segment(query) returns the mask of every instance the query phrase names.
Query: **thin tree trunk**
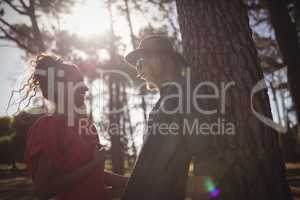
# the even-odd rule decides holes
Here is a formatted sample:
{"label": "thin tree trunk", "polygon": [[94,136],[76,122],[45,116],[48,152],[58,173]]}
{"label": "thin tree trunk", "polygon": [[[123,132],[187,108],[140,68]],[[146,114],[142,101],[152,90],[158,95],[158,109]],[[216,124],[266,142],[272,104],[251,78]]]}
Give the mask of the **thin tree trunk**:
{"label": "thin tree trunk", "polygon": [[[218,112],[212,115],[200,117],[202,121],[211,123],[220,119],[227,121],[234,124],[235,135],[221,135],[217,136],[215,147],[215,154],[203,162],[217,161],[215,175],[220,192],[217,199],[268,200],[286,200],[292,198],[285,178],[285,169],[280,152],[276,132],[258,120],[252,112],[251,107],[251,91],[258,81],[264,78],[262,72],[251,35],[246,8],[241,0],[232,0],[228,1],[220,0],[177,0],[178,17],[181,30],[185,55],[191,67],[194,84],[201,81],[208,81],[218,87],[223,83],[234,83],[225,93],[225,105],[220,105],[223,103],[210,100],[199,105],[203,108],[218,108]],[[272,119],[269,102],[266,92],[258,92],[254,97],[252,102],[256,111]],[[221,112],[221,106],[225,106],[225,112]]]}
{"label": "thin tree trunk", "polygon": [[46,49],[45,45],[43,41],[42,35],[39,28],[36,16],[35,9],[35,0],[30,0],[29,9],[29,16],[31,21],[32,27],[34,38],[37,43],[38,47],[38,53],[44,52]]}
{"label": "thin tree trunk", "polygon": [[[125,6],[125,13],[129,28],[130,32],[131,43],[133,48],[137,48],[137,39],[134,34],[133,29],[132,22],[131,18],[130,11],[128,4],[128,0],[124,0]],[[141,106],[143,110],[144,116],[144,120],[146,121],[147,116],[146,118],[147,113],[146,108],[145,98],[144,97],[145,93],[142,88],[140,91],[141,100],[142,102]]]}
{"label": "thin tree trunk", "polygon": [[145,95],[146,93],[145,89],[141,88],[139,92],[140,92],[141,100],[141,106],[143,110],[144,123],[145,122],[147,121],[147,104],[145,99]]}
{"label": "thin tree trunk", "polygon": [[[130,32],[130,35],[132,46],[134,49],[137,48],[137,41],[133,31],[132,21],[131,19],[130,12],[128,4],[128,0],[124,0],[125,6],[125,11],[126,17],[128,24]],[[146,103],[144,95],[146,94],[144,90],[144,89],[141,88],[139,92],[140,92],[141,100],[142,101],[141,106],[143,110],[144,119],[145,121],[147,120],[147,116]]]}
{"label": "thin tree trunk", "polygon": [[109,80],[109,95],[110,93],[109,110],[110,110],[109,117],[110,126],[108,131],[109,131],[110,138],[111,142],[111,152],[112,166],[113,172],[120,174],[124,174],[124,146],[121,140],[122,133],[121,135],[120,121],[121,113],[116,113],[115,111],[116,109],[117,111],[120,106],[121,102],[120,101],[120,85],[116,79],[117,78],[112,75],[110,75]]}
{"label": "thin tree trunk", "polygon": [[297,36],[296,24],[292,23],[291,19],[288,12],[286,0],[272,0],[268,1],[269,10],[271,15],[271,19],[275,32],[276,38],[278,42],[279,47],[281,51],[284,62],[287,66],[287,71],[288,79],[290,90],[294,105],[298,120],[298,124],[300,124],[300,78],[299,80],[300,74],[300,59],[299,55],[300,49]]}
{"label": "thin tree trunk", "polygon": [[[124,174],[124,148],[123,144],[121,140],[120,123],[121,113],[120,112],[116,113],[113,111],[121,107],[120,96],[120,85],[117,75],[116,77],[113,73],[109,75],[109,95],[110,93],[109,108],[110,111],[109,116],[110,128],[109,128],[111,144],[111,152],[112,164],[113,172],[120,174]],[[110,17],[110,66],[117,66],[118,62],[119,62],[116,50],[115,43],[115,39],[113,19],[113,15],[111,7],[111,0],[107,2],[108,4],[108,9]]]}
{"label": "thin tree trunk", "polygon": [[[132,157],[131,155],[128,159],[129,167],[131,167],[135,160],[137,156],[137,150],[134,138],[134,132],[132,123],[131,119],[130,110],[128,109],[129,105],[129,103],[127,97],[126,88],[125,84],[123,84],[123,88],[124,88],[123,92],[124,104],[126,107],[124,114],[124,123],[126,123],[126,121],[129,125],[129,139],[130,139],[132,143],[131,147],[132,151]],[[125,127],[124,132],[125,133],[126,126],[123,127]]]}
{"label": "thin tree trunk", "polygon": [[300,4],[299,0],[295,0],[296,14],[296,26],[298,38],[298,43],[300,46]]}
{"label": "thin tree trunk", "polygon": [[133,28],[131,19],[130,12],[128,4],[128,0],[124,0],[125,6],[125,11],[126,17],[128,24],[130,32],[130,35],[132,46],[134,49],[137,47],[136,40],[136,38],[133,31]]}

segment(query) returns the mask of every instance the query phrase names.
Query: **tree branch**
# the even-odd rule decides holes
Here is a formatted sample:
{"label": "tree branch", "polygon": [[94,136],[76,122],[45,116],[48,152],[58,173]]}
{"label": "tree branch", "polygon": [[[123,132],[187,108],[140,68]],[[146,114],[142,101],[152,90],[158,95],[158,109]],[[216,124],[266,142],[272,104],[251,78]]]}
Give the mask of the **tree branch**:
{"label": "tree branch", "polygon": [[176,39],[178,35],[178,32],[179,28],[177,28],[174,22],[169,14],[170,11],[166,8],[166,4],[169,4],[173,1],[171,0],[164,0],[166,1],[161,0],[157,1],[153,0],[148,0],[148,1],[156,6],[158,6],[164,14],[164,15],[168,21],[170,25],[173,30],[173,35]]}
{"label": "tree branch", "polygon": [[17,32],[17,30],[14,26],[10,24],[2,18],[0,18],[0,22],[1,22],[7,26],[14,31]]}
{"label": "tree branch", "polygon": [[2,18],[0,18],[0,22],[2,22],[4,24],[16,33],[19,34],[20,34],[23,36],[25,36],[29,39],[31,38],[27,35],[23,34],[22,35],[14,26],[10,24]]}
{"label": "tree branch", "polygon": [[10,1],[8,0],[3,0],[3,2],[7,3],[11,8],[20,14],[24,15],[28,15],[29,14],[25,11],[20,9]]}
{"label": "tree branch", "polygon": [[253,26],[253,27],[261,24],[262,23],[267,22],[269,20],[269,16],[264,17],[260,18],[254,17],[255,19],[255,23],[251,25]]}
{"label": "tree branch", "polygon": [[174,33],[173,33],[175,38],[177,38],[179,28],[177,28],[169,14],[168,15],[169,11],[165,8],[164,4],[160,3],[162,4],[159,4],[159,5],[163,12],[165,12],[165,15],[170,24],[172,28]]}
{"label": "tree branch", "polygon": [[25,0],[19,0],[19,1],[26,10],[30,7],[26,5],[24,1]]}
{"label": "tree branch", "polygon": [[265,9],[267,8],[262,5],[263,4],[257,3],[252,3],[247,5],[246,6],[246,7],[248,11],[251,10],[256,10]]}
{"label": "tree branch", "polygon": [[0,29],[3,33],[5,35],[0,37],[2,39],[4,39],[9,40],[14,42],[22,49],[23,49],[32,54],[37,53],[25,45],[21,43],[18,39],[12,36],[2,27],[0,27]]}
{"label": "tree branch", "polygon": [[[0,49],[2,47],[15,48],[20,48],[18,46],[5,44],[0,44]],[[0,39],[6,39],[1,37],[3,36],[0,36]]]}

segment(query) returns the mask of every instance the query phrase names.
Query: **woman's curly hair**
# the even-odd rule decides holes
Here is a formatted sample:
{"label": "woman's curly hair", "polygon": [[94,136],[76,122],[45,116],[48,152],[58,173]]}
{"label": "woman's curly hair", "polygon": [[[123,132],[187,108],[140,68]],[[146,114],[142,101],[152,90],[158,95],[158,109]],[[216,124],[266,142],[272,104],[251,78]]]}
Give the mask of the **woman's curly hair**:
{"label": "woman's curly hair", "polygon": [[[17,110],[15,113],[19,113],[21,105],[24,101],[28,100],[27,103],[24,108],[25,108],[29,105],[31,101],[37,94],[39,89],[41,89],[43,93],[43,88],[41,88],[41,83],[47,83],[47,78],[44,76],[39,75],[38,70],[46,70],[50,67],[56,66],[60,65],[63,61],[63,59],[58,56],[53,54],[41,53],[35,59],[31,61],[31,72],[29,77],[26,82],[22,85],[20,89],[12,91],[9,99],[8,104],[6,111],[7,113],[10,106],[17,105],[18,105]],[[23,93],[24,91],[25,93],[21,98],[16,101],[12,102],[14,95]]]}

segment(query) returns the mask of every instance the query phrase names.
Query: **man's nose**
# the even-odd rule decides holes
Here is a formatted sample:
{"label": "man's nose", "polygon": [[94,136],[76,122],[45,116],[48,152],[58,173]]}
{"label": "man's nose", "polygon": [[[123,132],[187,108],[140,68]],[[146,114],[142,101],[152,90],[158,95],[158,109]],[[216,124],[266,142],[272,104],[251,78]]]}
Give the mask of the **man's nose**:
{"label": "man's nose", "polygon": [[83,91],[85,92],[89,91],[89,89],[87,85],[85,84],[84,83]]}
{"label": "man's nose", "polygon": [[81,93],[85,93],[85,92],[89,91],[89,89],[87,85],[85,84],[87,83],[81,82],[81,84],[79,88],[78,89]]}

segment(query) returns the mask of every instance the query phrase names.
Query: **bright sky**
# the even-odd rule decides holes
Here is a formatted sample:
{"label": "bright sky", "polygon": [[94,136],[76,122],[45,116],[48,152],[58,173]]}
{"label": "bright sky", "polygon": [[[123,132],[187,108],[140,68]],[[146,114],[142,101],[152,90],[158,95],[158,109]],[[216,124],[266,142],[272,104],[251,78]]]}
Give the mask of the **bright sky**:
{"label": "bright sky", "polygon": [[[95,34],[103,34],[107,33],[110,29],[110,18],[108,10],[105,4],[101,1],[94,0],[90,0],[83,3],[78,3],[72,8],[72,13],[62,18],[62,22],[63,28],[69,30],[76,33],[80,36],[85,37],[93,36]],[[126,21],[125,21],[123,16],[119,16],[115,9],[113,9],[114,20],[116,32],[120,35],[128,35],[128,26]]]}
{"label": "bright sky", "polygon": [[77,33],[78,35],[86,37],[90,36],[96,33],[98,33],[102,34],[108,31],[110,25],[109,16],[108,10],[105,7],[105,5],[99,1],[86,1],[83,5],[83,3],[76,4],[73,9],[71,14],[64,17],[62,21],[63,21],[63,28],[71,30]]}
{"label": "bright sky", "polygon": [[[110,30],[110,18],[108,9],[103,1],[95,0],[89,0],[82,3],[76,3],[72,10],[72,13],[63,17],[61,22],[61,26],[65,29],[77,34],[82,37],[86,38],[90,37],[94,35],[106,35]],[[131,48],[131,44],[129,34],[129,30],[128,23],[125,16],[120,14],[120,12],[116,10],[116,6],[112,6],[113,17],[114,29],[115,35],[121,36],[123,42]],[[147,15],[142,16],[136,13],[131,8],[131,17],[133,29],[134,33],[137,34],[139,29],[147,25]],[[151,10],[150,14],[152,15],[155,14],[155,10]],[[132,49],[126,49],[127,52]],[[129,3],[129,9],[131,6]]]}

